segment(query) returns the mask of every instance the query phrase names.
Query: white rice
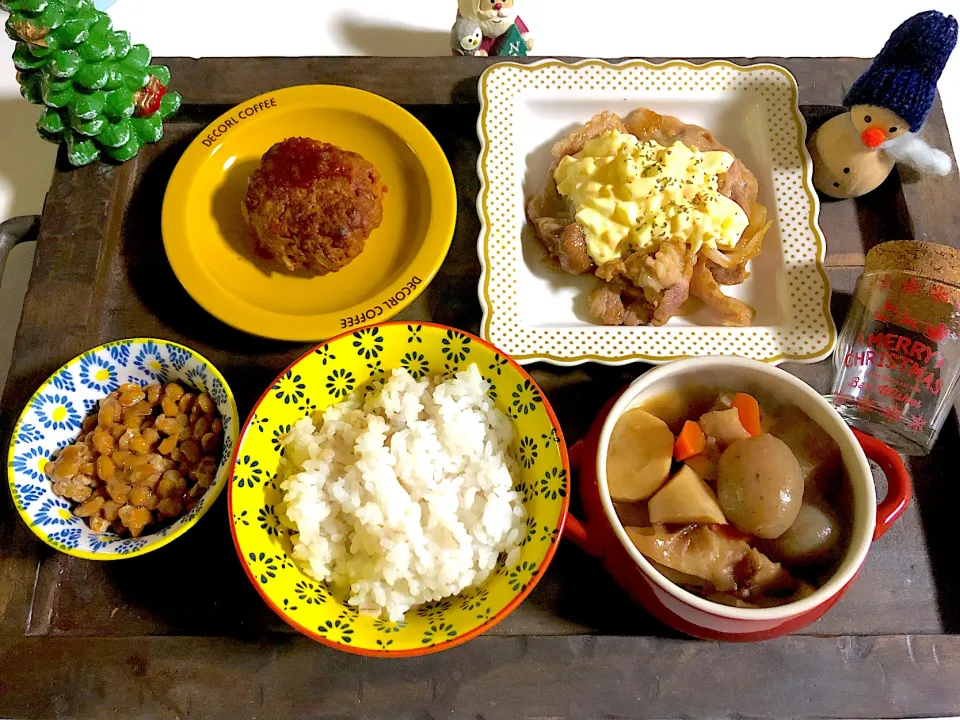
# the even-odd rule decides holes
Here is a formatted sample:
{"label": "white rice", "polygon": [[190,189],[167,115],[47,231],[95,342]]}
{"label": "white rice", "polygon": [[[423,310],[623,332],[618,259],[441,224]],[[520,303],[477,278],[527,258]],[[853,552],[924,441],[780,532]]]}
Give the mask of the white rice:
{"label": "white rice", "polygon": [[453,378],[417,381],[404,369],[395,369],[379,391],[364,398],[353,396],[297,423],[290,430],[280,468],[286,521],[293,528],[294,557],[313,578],[349,588],[349,602],[363,613],[398,621],[414,605],[451,596],[485,581],[503,552],[509,565],[515,561],[526,518],[522,499],[512,488],[517,466],[509,451],[514,436],[511,422],[487,396],[488,385],[474,363]]}

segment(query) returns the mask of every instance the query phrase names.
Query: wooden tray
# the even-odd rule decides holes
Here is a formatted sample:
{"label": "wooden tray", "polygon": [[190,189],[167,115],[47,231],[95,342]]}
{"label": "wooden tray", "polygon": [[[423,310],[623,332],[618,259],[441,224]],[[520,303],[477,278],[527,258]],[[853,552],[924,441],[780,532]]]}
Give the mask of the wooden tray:
{"label": "wooden tray", "polygon": [[[185,538],[143,558],[104,564],[79,560],[48,549],[22,524],[4,492],[0,542],[0,717],[267,717],[444,716],[817,717],[888,717],[960,714],[960,568],[955,518],[960,499],[954,455],[959,430],[953,414],[932,456],[909,461],[917,499],[893,529],[874,546],[857,582],[831,612],[801,633],[783,639],[747,645],[705,643],[680,637],[633,605],[596,563],[566,541],[532,597],[489,634],[441,655],[411,660],[370,660],[339,653],[296,635],[265,606],[243,574],[230,540],[225,500],[218,503]],[[230,380],[242,414],[282,367],[304,351],[304,346],[262,340],[233,330],[203,312],[182,290],[165,259],[160,236],[160,208],[167,179],[184,148],[203,126],[229,106],[273,88],[308,83],[343,83],[379,93],[408,107],[437,137],[451,161],[459,192],[459,221],[452,249],[440,273],[420,299],[400,316],[478,329],[476,82],[490,59],[166,59],[187,104],[167,127],[163,141],[121,167],[97,164],[75,171],[59,165],[45,206],[33,271],[4,396],[0,437],[5,447],[16,417],[32,392],[59,364],[103,341],[130,336],[155,336],[185,342],[211,359]],[[960,245],[960,182],[957,177],[917,180],[896,175],[861,202],[825,203],[819,221],[827,238],[834,313],[841,323],[867,248],[890,238],[916,238]],[[535,364],[531,370],[552,401],[570,442],[580,438],[603,401],[646,366],[558,368]],[[866,62],[852,59],[772,59],[794,72],[807,119],[814,123],[829,115]],[[833,369],[829,360],[815,365],[784,365],[823,392]],[[951,147],[939,101],[925,131],[934,147]],[[16,239],[0,236],[0,251]]]}

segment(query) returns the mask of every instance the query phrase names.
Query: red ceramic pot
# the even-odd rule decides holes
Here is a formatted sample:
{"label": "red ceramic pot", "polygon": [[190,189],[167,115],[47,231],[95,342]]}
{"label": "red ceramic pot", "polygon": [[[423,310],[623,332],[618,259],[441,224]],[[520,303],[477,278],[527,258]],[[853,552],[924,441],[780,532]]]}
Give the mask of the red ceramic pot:
{"label": "red ceramic pot", "polygon": [[[608,571],[631,596],[662,622],[688,635],[712,640],[749,641],[778,637],[812,623],[836,603],[861,569],[872,541],[879,539],[905,509],[911,496],[910,480],[902,461],[892,449],[877,440],[849,428],[830,404],[805,383],[780,369],[755,361],[730,357],[706,357],[672,362],[648,371],[607,404],[595,420],[587,438],[570,449],[571,466],[579,469],[579,485],[585,516],[583,523],[569,515],[564,533],[587,552],[601,559]],[[735,608],[708,601],[668,581],[631,543],[614,510],[605,475],[607,449],[611,432],[620,416],[645,398],[689,386],[705,384],[770,395],[799,408],[828,432],[838,444],[852,489],[853,509],[852,533],[847,554],[833,577],[809,597],[774,608]],[[888,479],[888,494],[879,507],[868,458],[877,462]]]}

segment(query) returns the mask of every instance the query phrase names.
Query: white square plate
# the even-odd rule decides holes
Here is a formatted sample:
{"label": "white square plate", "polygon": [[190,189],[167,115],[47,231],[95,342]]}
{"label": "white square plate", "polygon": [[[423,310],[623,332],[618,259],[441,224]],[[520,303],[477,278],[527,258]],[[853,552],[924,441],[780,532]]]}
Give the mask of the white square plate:
{"label": "white square plate", "polygon": [[[806,125],[799,111],[797,82],[785,68],[769,64],[742,67],[720,60],[697,66],[680,60],[657,65],[638,60],[615,65],[593,59],[571,64],[548,59],[529,65],[503,63],[491,66],[479,80],[481,110],[478,125],[481,149],[478,165],[481,187],[478,202],[481,230],[478,247],[482,268],[478,295],[483,309],[482,336],[523,364],[539,360],[564,365],[593,361],[614,365],[638,361],[658,363],[682,357],[709,355],[738,355],[772,363],[818,361],[829,355],[836,343],[836,329],[830,314],[830,288],[823,264],[825,243],[816,221],[820,207],[812,183],[812,164],[805,146]],[[540,189],[552,162],[551,145],[604,109],[624,115],[640,106],[708,128],[754,172],[759,182],[759,201],[768,208],[773,224],[765,238],[763,253],[750,264],[748,281],[724,291],[747,302],[758,311],[751,328],[715,326],[706,311],[672,319],[665,327],[605,327],[588,318],[585,295],[598,283],[593,276],[574,276],[552,269],[525,218],[525,200]]]}

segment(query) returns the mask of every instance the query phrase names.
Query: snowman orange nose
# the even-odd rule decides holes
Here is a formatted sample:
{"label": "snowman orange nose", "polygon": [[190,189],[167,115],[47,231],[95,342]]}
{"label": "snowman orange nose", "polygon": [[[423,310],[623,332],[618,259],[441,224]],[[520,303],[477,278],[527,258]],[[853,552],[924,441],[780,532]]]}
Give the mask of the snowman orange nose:
{"label": "snowman orange nose", "polygon": [[886,135],[880,128],[868,128],[862,132],[861,139],[864,145],[870,148],[878,148],[886,139]]}

